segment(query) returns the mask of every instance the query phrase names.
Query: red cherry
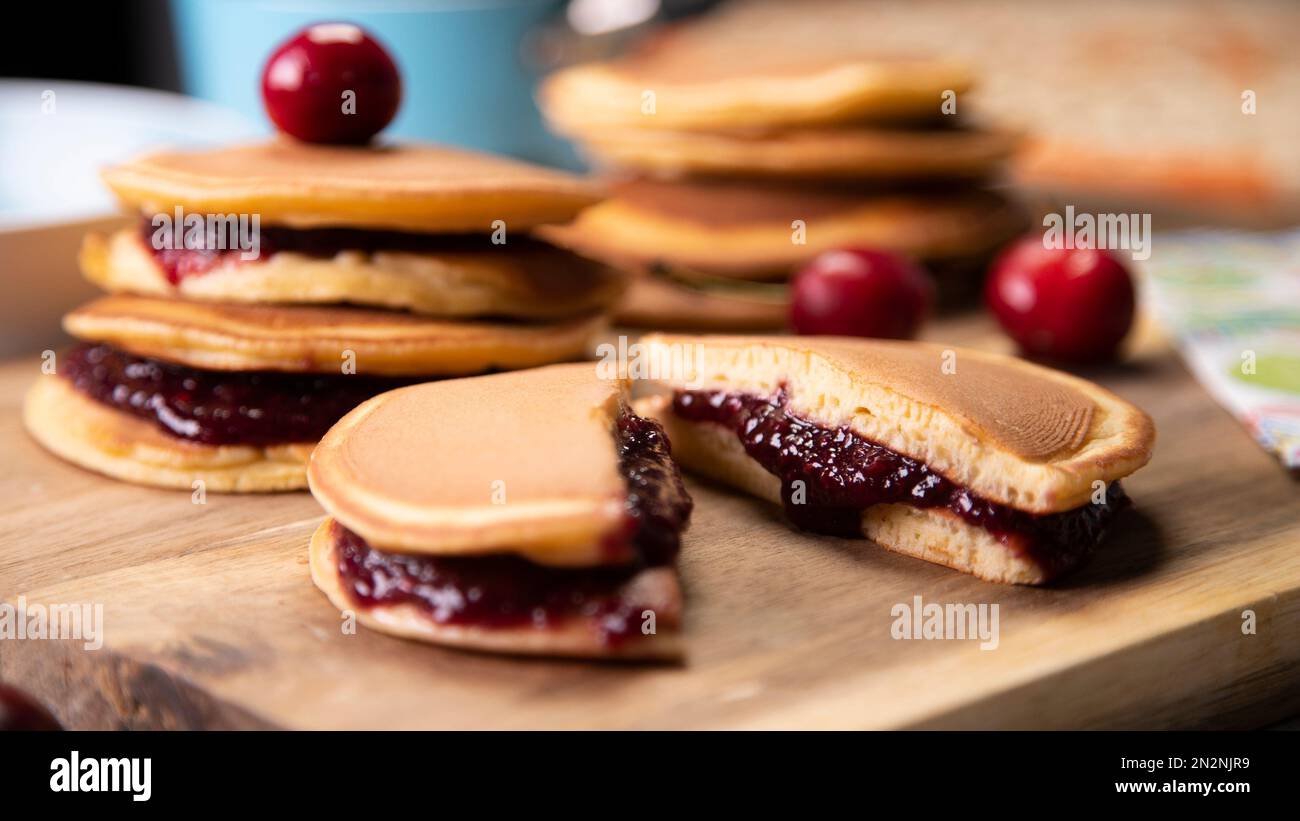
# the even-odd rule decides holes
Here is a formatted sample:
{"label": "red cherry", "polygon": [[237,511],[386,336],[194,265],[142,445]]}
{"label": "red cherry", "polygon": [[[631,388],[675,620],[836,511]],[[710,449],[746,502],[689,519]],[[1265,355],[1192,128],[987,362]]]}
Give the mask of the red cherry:
{"label": "red cherry", "polygon": [[45,731],[62,729],[56,719],[36,700],[17,688],[0,683],[0,731]]}
{"label": "red cherry", "polygon": [[842,335],[887,338],[910,338],[915,335],[932,302],[933,285],[928,275],[914,263],[894,254],[870,249],[852,248],[823,252],[796,273],[791,285],[791,327],[801,335]]}
{"label": "red cherry", "polygon": [[278,47],[267,62],[262,77],[263,98],[269,116],[280,130],[306,142],[357,144],[364,143],[385,127],[394,117],[401,99],[401,79],[395,63],[383,46],[359,26],[347,23],[322,23],[308,27]]}
{"label": "red cherry", "polygon": [[1112,358],[1132,325],[1136,295],[1129,271],[1106,251],[1093,249],[1059,249],[1045,247],[1040,236],[1033,235],[1020,239],[1002,253],[994,263],[985,286],[985,300],[1003,328],[1027,355],[1077,362],[1093,362]]}

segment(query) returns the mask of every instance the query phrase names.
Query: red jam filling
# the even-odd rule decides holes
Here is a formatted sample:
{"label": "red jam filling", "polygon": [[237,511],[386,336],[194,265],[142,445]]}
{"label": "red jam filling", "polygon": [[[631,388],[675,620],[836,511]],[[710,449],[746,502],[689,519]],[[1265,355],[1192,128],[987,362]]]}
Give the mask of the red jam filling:
{"label": "red jam filling", "polygon": [[421,381],[415,378],[385,378],[354,375],[265,372],[229,372],[198,369],[136,356],[105,344],[84,343],[63,354],[61,372],[78,391],[109,407],[151,421],[169,435],[205,444],[266,445],[317,442],[336,421],[366,399],[393,388]]}
{"label": "red jam filling", "polygon": [[680,538],[689,520],[694,505],[686,491],[679,469],[671,457],[671,446],[660,423],[623,409],[616,423],[619,465],[628,490],[624,538],[633,551],[638,562],[646,566],[666,565],[674,561],[680,549]]}
{"label": "red jam filling", "polygon": [[1118,483],[1110,484],[1104,504],[1091,504],[1056,514],[1034,515],[983,498],[930,469],[927,465],[862,437],[844,427],[830,429],[800,418],[790,411],[785,390],[770,398],[735,393],[681,390],[674,397],[674,412],[683,419],[721,425],[737,434],[749,456],[781,480],[784,508],[790,520],[800,528],[839,536],[861,537],[861,512],[874,505],[888,502],[924,508],[944,507],[971,524],[988,530],[1011,548],[1033,559],[1051,577],[1076,565],[1102,539],[1115,512],[1129,501]]}
{"label": "red jam filling", "polygon": [[[415,253],[458,253],[503,247],[492,244],[489,234],[443,235],[364,229],[334,228],[296,229],[279,226],[259,226],[257,260],[263,261],[280,252],[292,252],[308,256],[327,259],[345,251],[372,253],[383,251]],[[147,216],[140,223],[141,238],[172,285],[186,278],[206,273],[218,267],[244,261],[237,237],[224,237],[225,249],[160,247],[155,238],[156,228]],[[508,243],[511,251],[526,252],[536,249],[553,250],[551,246],[526,236],[512,237]]]}
{"label": "red jam filling", "polygon": [[363,538],[336,523],[334,536],[341,583],[351,599],[360,606],[415,604],[438,624],[472,625],[493,628],[530,626],[545,629],[575,618],[594,619],[603,640],[612,646],[640,633],[642,614],[650,605],[627,596],[624,587],[642,569],[672,564],[692,508],[662,429],[657,423],[624,411],[617,424],[620,468],[628,487],[626,536],[636,558],[630,564],[584,568],[561,568],[539,565],[517,556],[444,557],[384,552],[370,547]]}

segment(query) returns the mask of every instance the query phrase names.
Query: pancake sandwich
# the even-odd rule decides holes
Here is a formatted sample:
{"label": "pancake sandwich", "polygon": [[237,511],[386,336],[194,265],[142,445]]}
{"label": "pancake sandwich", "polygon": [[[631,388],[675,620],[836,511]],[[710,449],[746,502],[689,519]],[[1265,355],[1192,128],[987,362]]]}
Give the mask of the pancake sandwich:
{"label": "pancake sandwich", "polygon": [[599,195],[581,179],[512,161],[435,146],[331,146],[280,140],[192,153],[160,152],[105,171],[105,180],[125,204],[139,213],[139,223],[108,237],[90,236],[82,249],[85,276],[112,293],[67,315],[64,328],[82,343],[56,359],[56,373],[42,376],[25,401],[27,429],[48,449],[74,463],[123,480],[163,487],[237,493],[305,489],[307,456],[322,434],[354,406],[376,394],[411,383],[583,359],[623,286],[623,275],[535,238],[531,232],[545,222],[569,220]]}
{"label": "pancake sandwich", "polygon": [[612,197],[584,212],[573,224],[545,230],[547,238],[633,273],[633,280],[615,314],[616,321],[639,327],[712,330],[764,330],[784,327],[789,311],[788,278],[821,251],[857,245],[909,255],[934,273],[940,306],[964,305],[978,293],[982,271],[995,250],[1026,226],[1025,212],[991,187],[1020,142],[1016,134],[982,128],[948,114],[943,103],[973,85],[965,68],[942,60],[870,56],[825,59],[773,49],[719,50],[693,39],[688,35],[657,40],[619,60],[576,66],[553,74],[539,90],[539,100],[554,130],[574,140],[596,167],[609,171]]}
{"label": "pancake sandwich", "polygon": [[692,507],[661,427],[631,410],[624,381],[602,378],[590,362],[409,386],[376,396],[349,413],[326,434],[312,456],[308,473],[312,492],[329,515],[310,541],[312,579],[336,607],[355,611],[363,625],[392,635],[469,649],[533,655],[672,659],[680,655],[681,594],[674,565]]}
{"label": "pancake sandwich", "polygon": [[[427,144],[357,147],[317,145],[282,139],[200,152],[160,152],[105,170],[104,179],[125,206],[140,212],[139,223],[108,236],[91,234],[82,246],[81,263],[88,278],[108,291],[229,302],[290,303],[348,303],[406,310],[437,317],[502,317],[535,321],[570,317],[603,309],[620,295],[623,278],[608,268],[537,240],[531,233],[539,224],[568,221],[582,208],[599,200],[598,190],[580,178],[510,160]],[[174,214],[257,214],[258,249],[250,255],[245,248],[190,247],[168,240]]]}
{"label": "pancake sandwich", "polygon": [[940,564],[995,582],[1042,585],[1078,567],[1107,533],[1117,512],[1129,502],[1118,481],[1148,462],[1155,438],[1151,419],[1139,409],[1088,381],[1010,357],[921,343],[824,337],[688,337],[653,335],[642,340],[649,357],[662,357],[689,344],[701,353],[660,385],[665,391],[641,401],[638,410],[661,421],[683,466],[783,506],[790,521],[800,528],[841,536],[864,536],[893,551]]}
{"label": "pancake sandwich", "polygon": [[124,480],[157,486],[190,489],[197,480],[216,493],[305,489],[306,460],[321,434],[353,407],[373,395],[411,382],[580,359],[603,323],[598,316],[537,325],[429,320],[403,313],[334,306],[296,307],[207,303],[116,295],[94,301],[65,316],[65,329],[82,343],[58,356],[56,373],[42,376],[26,397],[25,420],[29,432],[51,451],[76,464]]}

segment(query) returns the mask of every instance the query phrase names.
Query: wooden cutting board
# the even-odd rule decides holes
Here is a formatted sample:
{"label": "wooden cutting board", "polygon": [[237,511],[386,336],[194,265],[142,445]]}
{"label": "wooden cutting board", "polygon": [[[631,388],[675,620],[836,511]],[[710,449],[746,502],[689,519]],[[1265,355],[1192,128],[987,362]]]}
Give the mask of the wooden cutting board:
{"label": "wooden cutting board", "polygon": [[[100,478],[48,456],[24,435],[19,417],[22,392],[39,374],[36,356],[0,366],[0,534],[0,600],[104,605],[104,647],[90,652],[76,642],[0,640],[0,678],[39,694],[72,727],[506,728],[1105,727],[1254,726],[1300,712],[1300,485],[1286,475],[1194,382],[1170,352],[1162,349],[1093,376],[1152,413],[1160,433],[1154,461],[1125,484],[1136,505],[1085,571],[1048,590],[998,586],[888,553],[867,542],[803,535],[784,527],[776,510],[701,482],[689,483],[698,506],[681,561],[688,599],[689,660],[679,666],[636,666],[489,657],[429,647],[368,632],[344,633],[339,615],[310,584],[305,544],[322,515],[308,493],[263,497],[210,496],[198,506],[187,493],[142,489]],[[998,604],[999,647],[981,651],[978,641],[908,641],[891,639],[892,609],[919,596],[924,603]],[[928,336],[962,344],[997,346],[996,335],[983,319],[934,324]],[[1254,634],[1242,632],[1246,610],[1254,612]]]}

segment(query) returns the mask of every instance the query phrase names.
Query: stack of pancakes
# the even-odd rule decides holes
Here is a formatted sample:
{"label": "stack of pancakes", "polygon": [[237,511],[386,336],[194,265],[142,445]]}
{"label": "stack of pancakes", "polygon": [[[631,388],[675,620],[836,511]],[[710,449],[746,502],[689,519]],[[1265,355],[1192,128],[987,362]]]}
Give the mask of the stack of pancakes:
{"label": "stack of pancakes", "polygon": [[542,87],[539,100],[555,129],[577,141],[596,165],[616,172],[612,197],[548,236],[557,242],[638,273],[615,317],[626,324],[711,330],[780,328],[788,315],[787,281],[796,269],[824,250],[853,246],[892,250],[916,258],[936,276],[941,304],[960,304],[978,293],[979,280],[991,253],[1025,226],[1021,211],[988,186],[1016,147],[1014,134],[977,129],[951,114],[971,84],[963,68],[939,62],[897,59],[815,61],[782,53],[736,53],[672,47],[670,42],[611,63],[588,64],[557,72]]}
{"label": "stack of pancakes", "polygon": [[159,153],[105,171],[106,183],[141,220],[109,237],[90,235],[82,250],[85,276],[111,293],[68,314],[64,328],[80,340],[30,392],[24,413],[29,430],[44,446],[74,463],[121,479],[158,486],[241,492],[303,489],[307,458],[319,438],[351,408],[373,395],[409,383],[582,359],[623,287],[622,275],[534,238],[534,228],[566,220],[599,198],[593,187],[574,177],[502,159],[432,146],[343,147],[276,141],[196,153]]}

